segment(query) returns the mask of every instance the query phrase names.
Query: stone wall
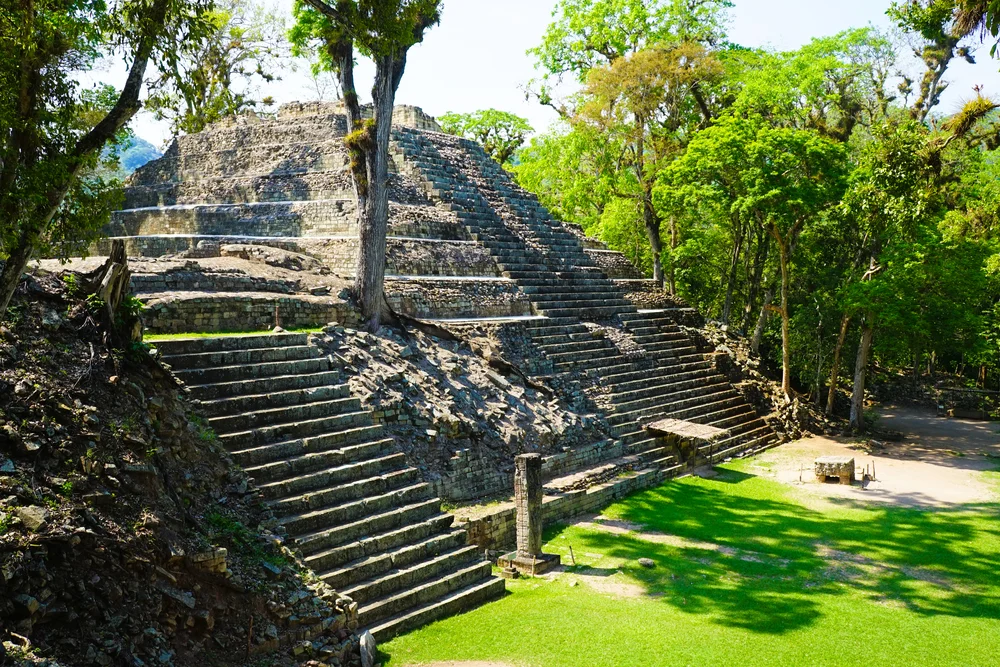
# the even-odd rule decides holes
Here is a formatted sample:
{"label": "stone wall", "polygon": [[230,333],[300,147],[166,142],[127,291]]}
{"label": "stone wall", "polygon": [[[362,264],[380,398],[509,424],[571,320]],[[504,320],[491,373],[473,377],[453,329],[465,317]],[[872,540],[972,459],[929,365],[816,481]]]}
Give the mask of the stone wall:
{"label": "stone wall", "polygon": [[612,279],[639,279],[643,277],[636,267],[620,252],[608,250],[587,248],[585,252],[601,270],[606,275]]}
{"label": "stone wall", "polygon": [[440,318],[505,317],[531,315],[531,305],[527,298],[512,281],[479,281],[471,279],[441,281],[419,280],[393,280],[387,282],[386,296],[390,304],[395,310],[415,317]]}
{"label": "stone wall", "polygon": [[325,297],[248,294],[232,295],[223,301],[211,293],[189,293],[183,298],[167,295],[149,300],[142,315],[147,331],[159,334],[193,332],[214,332],[264,331],[274,328],[277,324],[286,329],[312,328],[336,321],[352,326],[359,325],[358,313],[345,302]]}
{"label": "stone wall", "polygon": [[345,235],[357,233],[356,205],[351,198],[338,200],[273,202],[242,204],[191,205],[168,208],[143,208],[115,212],[103,233],[108,236],[178,235],[242,236],[253,237]]}
{"label": "stone wall", "polygon": [[[282,105],[278,110],[278,119],[300,118],[317,115],[344,114],[343,103],[339,102],[295,102]],[[425,113],[420,107],[405,105],[398,105],[394,108],[393,117],[393,125],[407,127],[421,130],[441,132],[441,128],[434,118]],[[362,116],[367,119],[372,117],[372,105],[362,105]]]}
{"label": "stone wall", "polygon": [[[617,479],[582,490],[568,492],[557,495],[547,495],[543,501],[543,514],[545,526],[580,515],[598,512],[610,504],[635,492],[657,486],[666,479],[666,475],[661,469],[630,473]],[[512,549],[516,540],[516,511],[512,503],[504,503],[468,520],[459,516],[457,525],[466,529],[468,534],[468,543],[483,549],[498,551]]]}
{"label": "stone wall", "polygon": [[[505,494],[513,487],[513,469],[502,469],[497,467],[496,463],[483,457],[472,450],[464,449],[456,452],[449,461],[446,473],[434,482],[436,494],[441,498],[457,502]],[[623,455],[623,448],[620,442],[605,440],[593,444],[565,448],[563,452],[544,457],[542,465],[543,479],[549,479]]]}
{"label": "stone wall", "polygon": [[125,209],[180,205],[273,202],[314,199],[321,200],[353,198],[353,185],[348,171],[313,172],[294,175],[273,174],[249,176],[214,177],[176,183],[128,186],[125,191]]}
{"label": "stone wall", "polygon": [[137,273],[132,275],[131,282],[133,291],[138,294],[147,294],[157,292],[200,291],[251,292],[267,292],[292,294],[298,291],[299,287],[297,282],[285,280],[269,279],[247,275],[235,270],[229,273],[219,271],[207,272],[200,270],[177,270],[160,273]]}

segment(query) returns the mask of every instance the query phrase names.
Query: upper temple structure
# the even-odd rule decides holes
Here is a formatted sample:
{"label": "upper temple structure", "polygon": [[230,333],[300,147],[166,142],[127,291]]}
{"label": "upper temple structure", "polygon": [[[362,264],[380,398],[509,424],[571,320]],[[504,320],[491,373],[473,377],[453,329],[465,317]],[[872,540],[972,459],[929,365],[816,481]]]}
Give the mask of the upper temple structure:
{"label": "upper temple structure", "polygon": [[[524,336],[533,366],[526,371],[556,387],[583,387],[597,405],[587,419],[603,425],[600,437],[552,443],[540,452],[546,521],[597,508],[619,494],[652,485],[695,465],[745,455],[777,443],[773,431],[712,363],[711,353],[686,330],[699,316],[645,279],[623,256],[553,216],[475,143],[443,133],[434,120],[415,107],[397,107],[393,134],[386,295],[395,311],[446,326],[510,325]],[[157,345],[176,375],[190,387],[220,439],[255,481],[281,526],[319,576],[358,603],[359,623],[384,638],[502,593],[504,585],[482,558],[482,532],[457,527],[439,499],[510,492],[509,472],[475,462],[477,454],[452,447],[449,474],[432,479],[386,428],[387,416],[365,408],[344,383],[344,360],[320,350],[305,333],[167,340]],[[174,141],[164,156],[138,170],[127,185],[125,208],[115,214],[95,254],[106,254],[114,239],[126,242],[136,295],[146,303],[145,328],[151,333],[242,332],[301,329],[358,322],[344,292],[355,272],[358,233],[341,109],[334,103],[284,105],[273,120],[247,116]],[[489,538],[504,541],[499,513]],[[500,376],[494,381],[501,391],[513,391]]]}

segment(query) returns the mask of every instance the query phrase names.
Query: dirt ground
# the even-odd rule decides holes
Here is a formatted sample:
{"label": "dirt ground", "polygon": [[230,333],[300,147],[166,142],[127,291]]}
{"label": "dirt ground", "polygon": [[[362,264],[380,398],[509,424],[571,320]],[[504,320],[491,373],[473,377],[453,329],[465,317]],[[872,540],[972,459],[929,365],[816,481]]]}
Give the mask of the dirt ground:
{"label": "dirt ground", "polygon": [[[962,504],[997,502],[996,485],[989,482],[982,473],[1000,468],[1000,427],[998,423],[937,417],[934,413],[912,408],[885,407],[878,427],[902,432],[902,441],[863,440],[844,438],[812,437],[793,442],[765,453],[757,459],[755,471],[822,497],[884,502],[909,506],[947,507]],[[859,471],[874,470],[875,481],[859,482],[852,486],[817,482],[813,474],[814,458],[825,455],[846,455],[854,457]]]}

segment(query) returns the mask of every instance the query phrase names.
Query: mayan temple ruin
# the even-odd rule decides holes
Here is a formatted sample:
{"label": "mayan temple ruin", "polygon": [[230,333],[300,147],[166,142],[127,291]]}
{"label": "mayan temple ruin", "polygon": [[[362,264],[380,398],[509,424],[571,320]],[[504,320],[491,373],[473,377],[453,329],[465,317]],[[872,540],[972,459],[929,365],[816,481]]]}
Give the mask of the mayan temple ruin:
{"label": "mayan temple ruin", "polygon": [[[619,254],[553,217],[474,142],[443,134],[434,120],[415,107],[398,107],[394,119],[386,295],[394,310],[459,332],[479,326],[522,337],[527,374],[558,388],[554,401],[585,394],[597,409],[587,418],[602,426],[578,430],[571,443],[553,442],[541,446],[545,519],[569,518],[704,463],[718,462],[760,451],[778,442],[770,428],[713,366],[710,353],[684,331],[698,314],[663,295]],[[232,457],[253,479],[284,531],[319,577],[357,603],[358,623],[381,640],[503,594],[504,580],[494,577],[483,551],[514,544],[514,510],[506,505],[461,524],[442,510],[442,501],[511,491],[513,456],[501,470],[481,463],[489,453],[454,446],[447,470],[433,473],[407,453],[409,444],[393,434],[391,416],[365,406],[349,385],[350,363],[318,345],[308,332],[269,335],[183,338],[156,343],[163,360],[188,387]],[[106,254],[115,240],[125,241],[136,295],[146,303],[145,324],[148,334],[352,328],[358,322],[343,292],[354,273],[358,238],[342,116],[335,104],[286,104],[273,120],[248,116],[175,140],[164,157],[138,169],[128,184],[124,209],[116,213],[96,254]],[[524,391],[497,376],[501,389]]]}

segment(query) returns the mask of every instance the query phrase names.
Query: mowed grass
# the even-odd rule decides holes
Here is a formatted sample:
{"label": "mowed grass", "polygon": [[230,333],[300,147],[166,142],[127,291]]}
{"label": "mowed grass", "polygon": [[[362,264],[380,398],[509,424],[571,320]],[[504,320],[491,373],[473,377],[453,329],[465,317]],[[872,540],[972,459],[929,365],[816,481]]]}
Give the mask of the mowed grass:
{"label": "mowed grass", "polygon": [[[241,337],[267,335],[271,334],[273,330],[261,331],[209,332],[178,333],[172,334],[148,334],[143,337],[144,342],[152,344],[164,341],[185,340],[189,339],[227,337]],[[286,330],[286,333],[298,334],[299,333],[319,333],[323,331],[323,328],[299,328]]]}
{"label": "mowed grass", "polygon": [[[952,510],[923,510],[820,500],[783,485],[750,474],[752,463],[740,462],[721,468],[715,479],[686,478],[631,497],[608,508],[603,515],[617,521],[618,535],[598,527],[555,527],[547,533],[546,551],[560,553],[567,564],[571,545],[578,565],[550,581],[542,578],[508,582],[508,596],[466,614],[444,620],[383,645],[388,667],[443,661],[494,661],[518,667],[619,667],[691,665],[893,665],[1000,666],[1000,505],[981,505]],[[656,568],[644,569],[636,561],[643,556],[655,560]]]}

